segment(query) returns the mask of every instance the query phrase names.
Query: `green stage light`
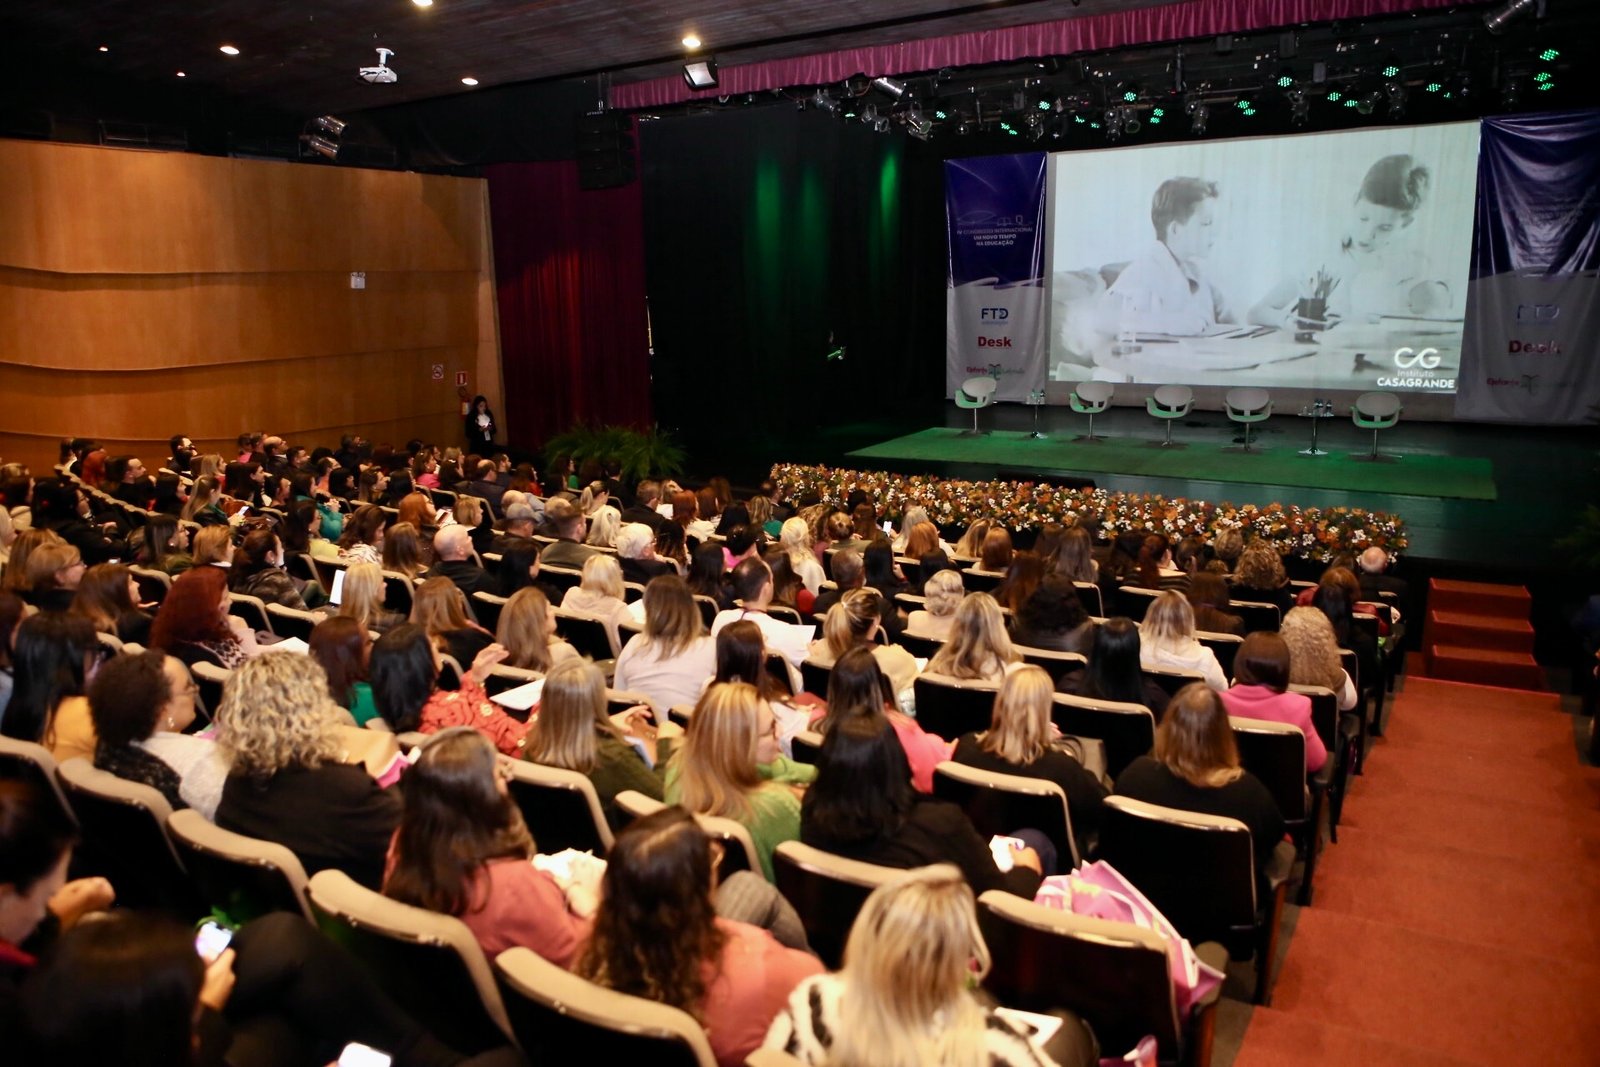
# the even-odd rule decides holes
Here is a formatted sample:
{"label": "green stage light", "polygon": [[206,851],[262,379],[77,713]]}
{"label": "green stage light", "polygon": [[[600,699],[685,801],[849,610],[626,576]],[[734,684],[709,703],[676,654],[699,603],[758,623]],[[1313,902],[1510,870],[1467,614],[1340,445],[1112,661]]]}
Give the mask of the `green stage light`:
{"label": "green stage light", "polygon": [[1250,106],[1249,100],[1241,99],[1236,101],[1235,107],[1242,111],[1248,109]]}
{"label": "green stage light", "polygon": [[1074,122],[1077,124],[1082,124],[1086,123],[1086,119],[1081,115],[1074,115]]}
{"label": "green stage light", "polygon": [[1246,116],[1253,116],[1258,112],[1252,107],[1248,107],[1242,112]]}
{"label": "green stage light", "polygon": [[1162,120],[1159,116],[1152,115],[1148,121],[1150,125],[1156,125],[1160,124]]}
{"label": "green stage light", "polygon": [[1018,131],[1014,129],[1007,129],[1007,133],[1012,136],[1019,136]]}
{"label": "green stage light", "polygon": [[1542,91],[1552,90],[1557,87],[1553,81],[1547,81],[1537,86],[1538,90]]}
{"label": "green stage light", "polygon": [[1359,106],[1359,104],[1357,100],[1353,98],[1347,98],[1344,102],[1344,106],[1347,108],[1355,108]]}
{"label": "green stage light", "polygon": [[941,110],[935,112],[935,119],[942,121],[948,119],[947,113]]}
{"label": "green stage light", "polygon": [[1037,106],[1038,110],[1045,111],[1051,110],[1052,106],[1051,102],[1048,100],[1040,100]]}
{"label": "green stage light", "polygon": [[1342,94],[1337,90],[1331,90],[1326,95],[1327,102],[1336,103],[1342,98]]}
{"label": "green stage light", "polygon": [[851,111],[847,111],[844,116],[845,119],[853,119],[857,117],[855,112]]}
{"label": "green stage light", "polygon": [[1089,124],[1091,129],[1100,129],[1100,122],[1090,122]]}
{"label": "green stage light", "polygon": [[1383,68],[1382,73],[1385,78],[1393,78],[1399,76],[1401,69],[1398,65],[1391,63]]}
{"label": "green stage light", "polygon": [[1158,107],[1152,109],[1152,118],[1159,118],[1164,117],[1165,113],[1164,108]]}
{"label": "green stage light", "polygon": [[1294,85],[1294,79],[1288,75],[1280,75],[1276,83],[1278,87],[1286,89]]}
{"label": "green stage light", "polygon": [[1544,83],[1552,81],[1553,76],[1550,72],[1542,71],[1535,75],[1534,80],[1539,83]]}
{"label": "green stage light", "polygon": [[1547,48],[1540,53],[1538,58],[1542,61],[1547,62],[1553,61],[1560,57],[1560,52],[1553,48]]}
{"label": "green stage light", "polygon": [[1425,87],[1425,91],[1429,93],[1438,93],[1442,91],[1443,87],[1441,83],[1437,82],[1429,82]]}
{"label": "green stage light", "polygon": [[1130,90],[1124,92],[1122,99],[1126,102],[1135,102],[1138,98],[1136,92]]}
{"label": "green stage light", "polygon": [[1009,132],[1013,128],[1007,123],[1002,121],[999,125],[1001,129]]}

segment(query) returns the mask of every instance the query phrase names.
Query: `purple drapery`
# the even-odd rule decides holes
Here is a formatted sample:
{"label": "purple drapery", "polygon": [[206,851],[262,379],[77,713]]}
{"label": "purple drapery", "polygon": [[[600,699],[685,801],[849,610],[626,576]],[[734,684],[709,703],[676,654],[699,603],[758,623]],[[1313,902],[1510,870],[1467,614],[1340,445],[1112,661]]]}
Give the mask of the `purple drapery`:
{"label": "purple drapery", "polygon": [[485,171],[489,191],[507,421],[513,446],[529,448],[578,423],[648,425],[651,419],[641,186],[637,181],[618,189],[581,191],[575,161],[491,165]]}
{"label": "purple drapery", "polygon": [[1460,0],[1186,0],[1161,6],[1057,20],[1048,22],[721,68],[718,88],[699,92],[690,89],[680,75],[615,86],[611,93],[612,106],[624,109],[665,105],[693,99],[842,81],[855,74],[890,75],[1053,55],[1063,55],[1314,22],[1321,22],[1459,5]]}

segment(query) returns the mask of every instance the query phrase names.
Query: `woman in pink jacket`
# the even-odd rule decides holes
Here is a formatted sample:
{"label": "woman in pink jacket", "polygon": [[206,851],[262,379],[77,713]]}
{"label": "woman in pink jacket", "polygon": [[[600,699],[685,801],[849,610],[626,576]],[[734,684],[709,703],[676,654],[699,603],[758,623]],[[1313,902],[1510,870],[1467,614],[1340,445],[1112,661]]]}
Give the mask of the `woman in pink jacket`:
{"label": "woman in pink jacket", "polygon": [[1288,692],[1290,673],[1290,650],[1284,639],[1275,632],[1257,631],[1248,635],[1236,653],[1233,686],[1220,694],[1231,717],[1280,722],[1298,727],[1306,737],[1307,772],[1313,774],[1320,770],[1327,760],[1327,751],[1312,722],[1310,699],[1304,695]]}

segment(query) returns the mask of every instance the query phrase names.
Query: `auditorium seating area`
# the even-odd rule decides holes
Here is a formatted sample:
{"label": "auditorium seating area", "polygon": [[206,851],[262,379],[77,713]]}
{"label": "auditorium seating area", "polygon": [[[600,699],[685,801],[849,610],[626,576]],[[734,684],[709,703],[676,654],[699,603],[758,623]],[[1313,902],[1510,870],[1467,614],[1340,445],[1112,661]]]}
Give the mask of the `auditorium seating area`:
{"label": "auditorium seating area", "polygon": [[[1078,857],[1066,795],[1048,783],[941,764],[933,793],[962,807],[984,838],[1024,824],[1057,838],[1064,872],[1079,859],[1109,859],[1228,980],[1190,1013],[1174,1005],[1159,934],[1057,912],[991,890],[978,906],[996,960],[985,988],[1009,1007],[1077,1012],[1097,1033],[1107,1056],[1153,1034],[1165,1064],[1581,1062],[1600,1041],[1595,1021],[1571,996],[1593,978],[1600,938],[1591,903],[1600,820],[1592,803],[1600,777],[1575,756],[1556,697],[1406,675],[1403,650],[1382,638],[1370,673],[1343,649],[1359,700],[1342,714],[1330,689],[1301,686],[1329,763],[1316,775],[1305,774],[1305,737],[1294,726],[1237,719],[1232,724],[1242,765],[1272,792],[1293,841],[1293,867],[1258,871],[1244,824],[1112,796],[1089,854]],[[193,811],[173,811],[157,791],[9,738],[0,742],[0,776],[26,776],[54,790],[82,827],[77,867],[113,878],[121,906],[161,909],[189,922],[213,909],[239,921],[282,909],[308,915],[437,1036],[463,1052],[517,1046],[532,1063],[565,1062],[561,1050],[709,1066],[707,1036],[690,1015],[595,986],[520,948],[489,958],[460,920],[393,902],[331,870],[310,876],[288,849],[219,829]],[[872,888],[899,874],[790,841],[776,849],[775,883],[804,923],[811,947],[830,969],[838,967],[851,920]],[[1050,715],[1059,732],[1102,747],[1108,781],[1153,749],[1159,710],[1071,695],[1071,680],[1089,667],[1083,655],[1017,645],[1019,659],[1046,668],[1057,688]],[[614,833],[584,775],[514,760],[508,788],[541,850],[608,850]],[[948,741],[989,727],[998,685],[921,673],[914,686],[917,724]],[[308,637],[321,617],[234,595],[231,609],[266,641]],[[1162,590],[1106,581],[1081,589],[1092,619],[1142,618]],[[554,629],[585,657],[609,667],[620,651],[597,618],[557,610]],[[1460,624],[1447,597],[1475,592],[1437,584],[1429,591],[1430,669]],[[94,520],[136,531],[155,517],[84,484]],[[233,680],[226,668],[194,668],[199,732]],[[733,869],[757,869],[754,844],[736,821],[704,821],[727,846]],[[1247,633],[1281,625],[1277,604],[1233,602]],[[308,552],[288,567],[331,588],[341,562]],[[953,556],[967,593],[994,591],[998,580],[969,558]],[[491,697],[544,676],[540,672],[497,667],[484,684]],[[799,673],[804,694],[826,701],[830,667],[808,658]],[[171,584],[160,571],[136,570],[140,594],[156,612]],[[1232,678],[1237,635],[1196,633]],[[884,634],[925,661],[942,643],[913,633]],[[1170,696],[1199,675],[1147,669],[1144,674]],[[412,582],[389,573],[388,608],[409,611]],[[504,599],[479,592],[470,605],[491,632]],[[540,577],[561,589],[578,585],[582,573],[547,565]],[[822,738],[803,733],[792,747],[795,761],[814,762]],[[646,702],[642,695],[606,690],[611,711]],[[638,795],[620,804],[632,819],[657,803]],[[916,592],[894,598],[910,611],[927,605]],[[504,562],[497,552],[476,554],[491,574]],[[432,489],[435,506],[450,508],[457,494]],[[141,651],[107,636],[112,653]],[[1397,624],[1392,597],[1378,608]],[[803,625],[823,620],[790,607]],[[820,555],[831,575],[836,547]],[[900,557],[913,576],[923,561]],[[1475,604],[1499,603],[1478,589]],[[622,647],[639,631],[622,627]]]}

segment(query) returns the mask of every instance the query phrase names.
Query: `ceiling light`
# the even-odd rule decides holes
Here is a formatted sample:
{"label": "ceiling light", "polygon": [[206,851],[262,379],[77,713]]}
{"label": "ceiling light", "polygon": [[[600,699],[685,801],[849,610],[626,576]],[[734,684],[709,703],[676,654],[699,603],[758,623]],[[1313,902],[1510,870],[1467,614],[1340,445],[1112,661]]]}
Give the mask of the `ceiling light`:
{"label": "ceiling light", "polygon": [[225,44],[220,47],[220,51],[225,54],[231,56],[236,56],[240,54],[240,49],[230,44]]}
{"label": "ceiling light", "polygon": [[883,91],[898,100],[906,95],[908,87],[905,82],[886,76],[880,76],[872,80],[871,85]]}
{"label": "ceiling light", "polygon": [[693,50],[699,49],[702,44],[701,38],[691,33],[682,38],[682,44],[686,49]]}
{"label": "ceiling light", "polygon": [[100,45],[97,50],[102,53],[106,53],[110,50],[108,46]]}
{"label": "ceiling light", "polygon": [[303,134],[301,139],[313,152],[330,160],[336,160],[339,150],[339,144],[322,137],[312,134]]}
{"label": "ceiling light", "polygon": [[461,79],[461,83],[467,86],[476,86],[480,83],[475,77],[467,76],[462,78]]}
{"label": "ceiling light", "polygon": [[717,66],[715,60],[708,57],[704,59],[693,60],[685,64],[683,68],[683,75],[686,82],[691,89],[700,90],[714,88],[718,85]]}
{"label": "ceiling light", "polygon": [[182,78],[186,77],[186,72],[180,70],[176,72],[176,77]]}
{"label": "ceiling light", "polygon": [[1543,0],[1508,0],[1495,10],[1485,14],[1483,20],[1488,31],[1493,34],[1503,33],[1506,25],[1527,10],[1537,8],[1537,17],[1543,17],[1545,4]]}
{"label": "ceiling light", "polygon": [[422,8],[432,7],[433,0],[412,0],[415,6]]}

